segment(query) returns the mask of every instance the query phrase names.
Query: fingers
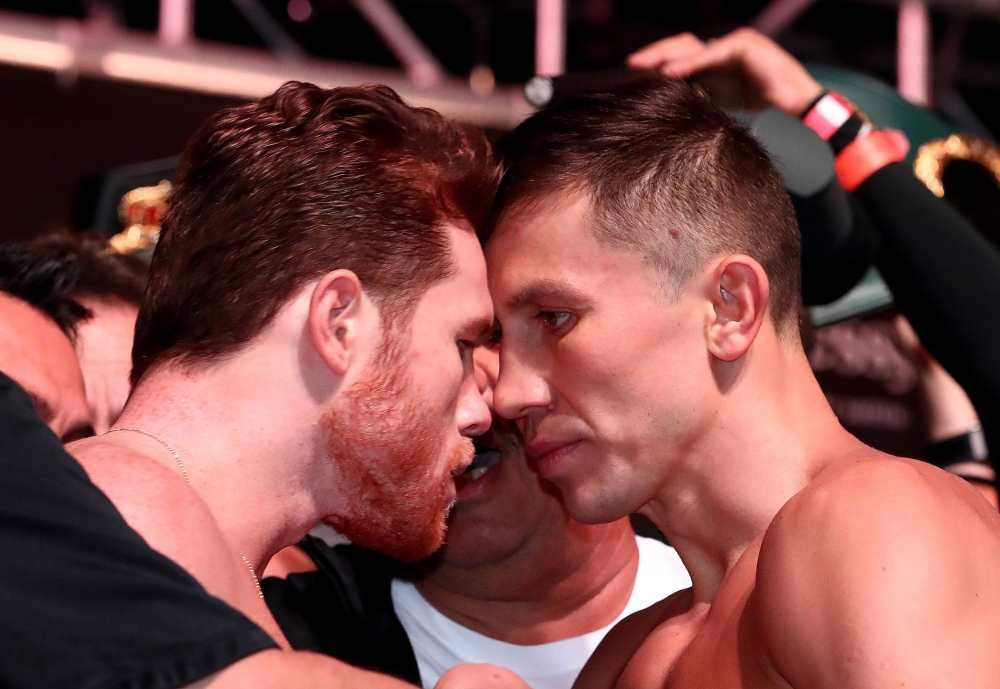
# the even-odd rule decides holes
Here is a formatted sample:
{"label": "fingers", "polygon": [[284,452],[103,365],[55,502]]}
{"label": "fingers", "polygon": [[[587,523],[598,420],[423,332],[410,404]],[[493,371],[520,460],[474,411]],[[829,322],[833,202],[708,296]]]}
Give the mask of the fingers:
{"label": "fingers", "polygon": [[630,55],[628,59],[628,66],[637,69],[655,69],[660,68],[665,64],[687,56],[702,50],[705,44],[692,33],[682,33],[656,42]]}
{"label": "fingers", "polygon": [[822,87],[795,58],[769,38],[752,29],[742,27],[721,38],[704,43],[691,34],[682,34],[659,41],[631,55],[627,64],[634,68],[655,68],[668,78],[683,79],[716,70],[739,76],[747,93],[756,93],[764,103],[796,116],[822,93]]}
{"label": "fingers", "polygon": [[662,65],[661,69],[665,76],[678,79],[686,78],[704,71],[721,68],[740,66],[747,42],[747,38],[739,33],[735,32],[706,44],[699,50],[690,52]]}

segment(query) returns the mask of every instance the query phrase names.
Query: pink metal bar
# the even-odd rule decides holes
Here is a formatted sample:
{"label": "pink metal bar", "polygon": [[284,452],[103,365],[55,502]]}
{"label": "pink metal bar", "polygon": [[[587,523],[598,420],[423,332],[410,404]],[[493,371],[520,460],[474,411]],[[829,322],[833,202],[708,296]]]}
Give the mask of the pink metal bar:
{"label": "pink metal bar", "polygon": [[931,69],[931,39],[929,11],[925,0],[902,0],[898,12],[897,35],[897,89],[902,96],[914,104],[925,106],[930,105]]}
{"label": "pink metal bar", "polygon": [[164,45],[182,45],[190,42],[194,33],[194,0],[160,0],[158,34],[159,42]]}
{"label": "pink metal bar", "polygon": [[535,54],[535,72],[537,76],[556,76],[562,74],[565,70],[566,12],[566,0],[536,0],[536,31]]}
{"label": "pink metal bar", "polygon": [[774,0],[764,7],[751,22],[751,26],[767,36],[775,37],[787,29],[813,4],[815,0]]}
{"label": "pink metal bar", "polygon": [[420,86],[428,86],[442,82],[445,77],[445,70],[409,26],[389,0],[350,0],[353,6],[379,35],[382,40],[403,67],[411,81]]}

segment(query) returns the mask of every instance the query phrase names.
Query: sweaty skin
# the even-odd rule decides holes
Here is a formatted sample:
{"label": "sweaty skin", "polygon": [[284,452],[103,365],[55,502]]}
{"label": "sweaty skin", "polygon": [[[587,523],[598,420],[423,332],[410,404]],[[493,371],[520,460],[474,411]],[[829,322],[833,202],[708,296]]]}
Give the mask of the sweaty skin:
{"label": "sweaty skin", "polygon": [[[638,689],[704,687],[995,687],[1000,668],[1000,556],[1000,516],[966,483],[927,464],[887,456],[861,444],[839,425],[816,382],[795,331],[772,324],[768,310],[769,282],[761,265],[748,256],[722,255],[697,272],[674,298],[665,296],[638,253],[601,244],[587,228],[589,201],[585,194],[551,198],[501,222],[487,248],[492,294],[503,332],[500,377],[493,400],[500,415],[517,420],[540,472],[558,486],[572,515],[582,521],[608,521],[638,508],[663,531],[689,569],[695,586],[623,621],[605,640],[577,680],[577,689]],[[444,677],[438,689],[477,686],[474,667]],[[483,667],[497,686],[525,686]]]}

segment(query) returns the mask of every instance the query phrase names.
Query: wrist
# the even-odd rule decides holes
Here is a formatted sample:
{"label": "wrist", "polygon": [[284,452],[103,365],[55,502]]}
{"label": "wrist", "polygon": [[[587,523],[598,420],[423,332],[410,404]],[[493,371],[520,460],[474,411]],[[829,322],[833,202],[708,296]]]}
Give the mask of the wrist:
{"label": "wrist", "polygon": [[926,450],[926,458],[929,463],[966,479],[991,483],[995,481],[996,475],[991,463],[982,428],[978,424],[966,432],[938,442],[928,444]]}
{"label": "wrist", "polygon": [[871,132],[857,137],[836,156],[834,164],[835,172],[842,188],[849,193],[853,192],[875,173],[887,166],[904,160],[909,149],[909,142],[901,131],[888,129]]}

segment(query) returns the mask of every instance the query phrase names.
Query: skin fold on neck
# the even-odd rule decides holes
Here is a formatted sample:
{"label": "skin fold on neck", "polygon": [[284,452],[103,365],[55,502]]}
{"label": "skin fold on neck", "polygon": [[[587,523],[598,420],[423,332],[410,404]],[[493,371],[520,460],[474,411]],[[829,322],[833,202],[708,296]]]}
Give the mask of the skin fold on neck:
{"label": "skin fold on neck", "polygon": [[520,645],[540,644],[569,638],[600,629],[612,623],[626,606],[631,595],[638,567],[639,556],[634,533],[627,519],[603,525],[560,524],[558,520],[569,520],[560,506],[553,505],[533,535],[514,552],[497,561],[466,567],[441,563],[416,583],[418,590],[439,611],[460,624],[492,638]]}

